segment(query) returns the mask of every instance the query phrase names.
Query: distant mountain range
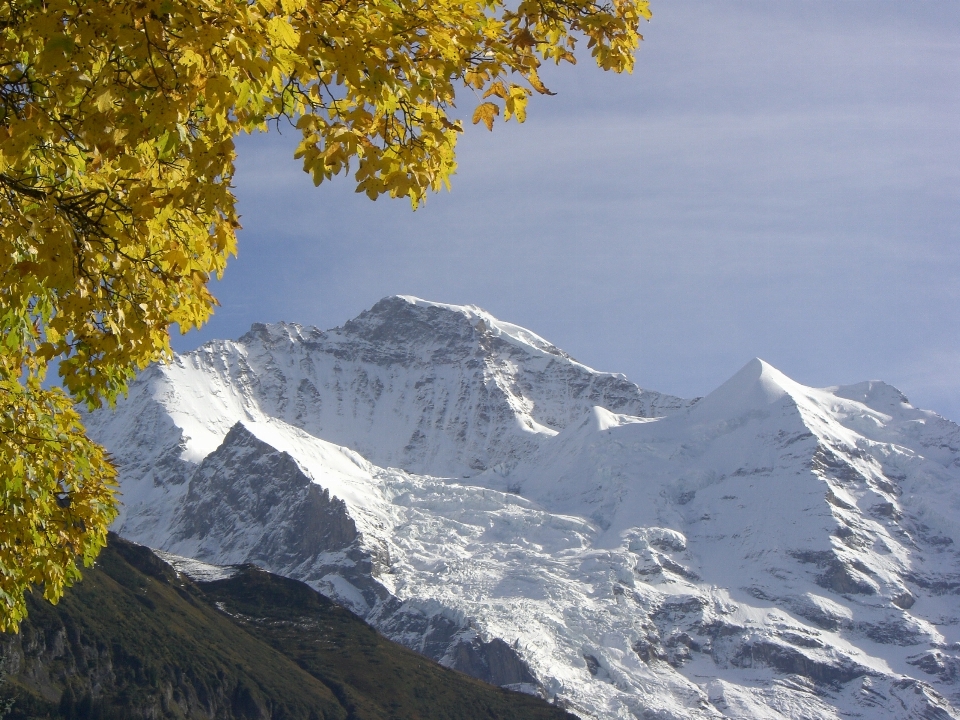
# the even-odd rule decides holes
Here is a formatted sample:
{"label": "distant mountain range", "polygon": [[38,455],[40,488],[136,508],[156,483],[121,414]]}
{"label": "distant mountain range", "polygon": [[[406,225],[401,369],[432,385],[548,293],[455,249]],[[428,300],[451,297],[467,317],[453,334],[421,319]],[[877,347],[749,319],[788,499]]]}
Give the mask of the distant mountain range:
{"label": "distant mountain range", "polygon": [[622,375],[593,371],[529,330],[498,320],[480,309],[394,296],[327,333],[293,324],[256,325],[238,341],[216,341],[142,373],[115,411],[100,411],[87,418],[92,435],[107,446],[120,467],[124,509],[115,527],[124,538],[213,564],[250,563],[308,584],[355,612],[391,639],[478,678],[549,699],[585,718],[957,718],[960,705],[960,427],[928,411],[913,408],[899,391],[878,381],[824,389],[805,388],[758,359],[702,400],[685,400],[638,388]]}

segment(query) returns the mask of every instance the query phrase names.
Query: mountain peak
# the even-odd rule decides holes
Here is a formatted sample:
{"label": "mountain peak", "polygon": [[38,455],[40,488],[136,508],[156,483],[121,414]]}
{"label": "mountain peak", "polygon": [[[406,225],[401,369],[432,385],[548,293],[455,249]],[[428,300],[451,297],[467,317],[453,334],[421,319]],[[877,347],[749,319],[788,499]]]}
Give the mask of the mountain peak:
{"label": "mountain peak", "polygon": [[382,343],[407,344],[411,342],[448,342],[458,339],[469,342],[478,342],[482,339],[498,339],[524,350],[573,360],[569,355],[535,333],[523,327],[500,320],[487,311],[475,305],[457,305],[430,301],[407,295],[397,295],[383,298],[372,307],[333,332]]}
{"label": "mountain peak", "polygon": [[[686,406],[685,400],[643,390],[619,374],[599,372],[582,365],[538,335],[518,325],[504,322],[479,307],[431,302],[409,296],[388,296],[340,327],[325,331],[291,322],[257,323],[236,342],[216,341],[138,378],[130,393],[145,405],[134,415],[157,417],[171,443],[170,452],[180,452],[182,459],[196,464],[217,447],[235,423],[276,418],[311,434],[354,449],[378,465],[440,476],[467,476],[502,463],[512,463],[598,405],[613,413],[650,417],[669,414]],[[127,428],[106,418],[102,422],[114,426],[110,434],[125,435]],[[220,390],[212,395],[203,389],[213,386]]]}
{"label": "mountain peak", "polygon": [[912,408],[906,396],[897,388],[882,381],[872,380],[854,384],[834,387],[826,389],[836,396],[856,401],[874,410],[891,415],[903,410]]}
{"label": "mountain peak", "polygon": [[753,358],[728,380],[693,406],[691,412],[703,419],[724,418],[732,418],[749,412],[763,411],[786,396],[795,394],[802,387],[767,362],[759,358]]}

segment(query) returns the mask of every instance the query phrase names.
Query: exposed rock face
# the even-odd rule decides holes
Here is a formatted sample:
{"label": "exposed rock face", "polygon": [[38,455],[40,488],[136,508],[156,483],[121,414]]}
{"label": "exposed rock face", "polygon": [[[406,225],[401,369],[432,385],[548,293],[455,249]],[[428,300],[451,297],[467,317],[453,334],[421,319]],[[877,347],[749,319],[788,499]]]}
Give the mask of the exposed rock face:
{"label": "exposed rock face", "polygon": [[[343,501],[331,497],[328,490],[311,481],[288,453],[278,451],[258,439],[239,423],[230,430],[219,448],[204,459],[193,474],[171,540],[176,543],[193,542],[196,548],[189,554],[200,559],[216,557],[292,569],[312,565],[322,554],[346,551],[356,544],[359,535]],[[253,526],[263,531],[256,536],[250,533]]]}
{"label": "exposed rock face", "polygon": [[449,666],[498,686],[535,686],[539,684],[526,665],[512,648],[499,638],[484,642],[478,638],[473,638],[470,642],[462,641],[448,650]]}
{"label": "exposed rock face", "polygon": [[213,343],[143,376],[115,415],[92,416],[90,425],[120,461],[127,507],[119,525],[126,535],[166,550],[215,562],[251,562],[303,580],[342,602],[400,643],[490,681],[542,694],[588,717],[760,718],[868,716],[874,718],[954,717],[960,697],[953,656],[960,625],[960,427],[909,405],[898,391],[878,381],[824,390],[803,387],[757,359],[706,398],[693,403],[641,390],[622,377],[586,369],[534,334],[478,310],[391,297],[339,329],[325,333],[292,325],[257,326],[240,341]]}

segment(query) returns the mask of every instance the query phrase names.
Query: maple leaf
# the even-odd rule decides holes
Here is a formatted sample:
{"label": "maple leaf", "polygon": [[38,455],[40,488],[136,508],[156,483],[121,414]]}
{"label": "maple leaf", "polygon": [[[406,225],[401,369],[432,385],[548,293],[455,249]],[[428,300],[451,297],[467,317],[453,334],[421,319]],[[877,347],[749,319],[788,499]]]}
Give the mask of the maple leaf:
{"label": "maple leaf", "polygon": [[479,105],[475,110],[472,119],[472,124],[477,124],[482,121],[490,131],[492,131],[494,119],[499,113],[499,107],[495,104],[491,102],[486,102]]}

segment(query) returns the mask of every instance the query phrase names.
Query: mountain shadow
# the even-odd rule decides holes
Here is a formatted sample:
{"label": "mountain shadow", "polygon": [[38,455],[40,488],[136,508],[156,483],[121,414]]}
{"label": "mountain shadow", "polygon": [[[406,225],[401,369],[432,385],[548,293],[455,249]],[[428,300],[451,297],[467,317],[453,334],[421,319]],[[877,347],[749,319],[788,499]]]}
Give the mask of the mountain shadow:
{"label": "mountain shadow", "polygon": [[17,635],[0,635],[0,669],[5,677],[0,692],[0,711],[12,702],[4,720],[35,718],[99,720],[154,718],[246,720],[470,720],[481,718],[509,720],[568,720],[574,716],[542,699],[494,687],[446,668],[379,635],[362,620],[300,582],[275,576],[251,566],[238,567],[230,578],[198,583],[178,573],[147,548],[111,536],[95,567],[54,607],[33,594],[29,599],[29,615]]}

